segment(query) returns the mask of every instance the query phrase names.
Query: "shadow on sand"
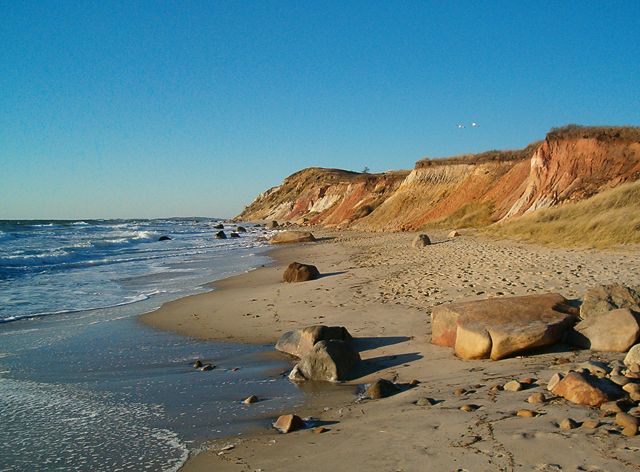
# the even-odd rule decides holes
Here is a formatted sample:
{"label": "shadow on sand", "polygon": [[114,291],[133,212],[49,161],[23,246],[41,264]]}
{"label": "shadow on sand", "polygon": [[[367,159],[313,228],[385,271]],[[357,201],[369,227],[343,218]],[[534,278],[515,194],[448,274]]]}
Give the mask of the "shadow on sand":
{"label": "shadow on sand", "polygon": [[339,272],[335,272],[321,273],[318,277],[318,279],[322,279],[322,278],[334,276],[344,274],[348,272],[346,271],[337,271]]}
{"label": "shadow on sand", "polygon": [[424,356],[418,353],[407,353],[405,354],[382,356],[367,359],[362,361],[352,374],[351,378],[353,379],[363,377],[388,368],[397,366],[420,359]]}
{"label": "shadow on sand", "polygon": [[410,340],[412,338],[405,336],[390,336],[386,337],[359,337],[353,339],[353,344],[354,348],[360,352],[378,348],[381,347],[397,344]]}

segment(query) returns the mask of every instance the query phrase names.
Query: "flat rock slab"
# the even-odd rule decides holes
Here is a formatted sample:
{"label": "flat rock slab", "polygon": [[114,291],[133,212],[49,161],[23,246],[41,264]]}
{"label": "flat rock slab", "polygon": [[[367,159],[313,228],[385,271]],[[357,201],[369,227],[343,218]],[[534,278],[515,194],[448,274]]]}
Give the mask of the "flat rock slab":
{"label": "flat rock slab", "polygon": [[479,359],[488,358],[498,360],[522,351],[552,344],[560,341],[565,331],[574,325],[578,319],[576,309],[570,305],[566,299],[557,293],[513,297],[495,298],[477,301],[456,303],[438,306],[432,312],[432,344],[453,347],[457,356],[466,359]]}

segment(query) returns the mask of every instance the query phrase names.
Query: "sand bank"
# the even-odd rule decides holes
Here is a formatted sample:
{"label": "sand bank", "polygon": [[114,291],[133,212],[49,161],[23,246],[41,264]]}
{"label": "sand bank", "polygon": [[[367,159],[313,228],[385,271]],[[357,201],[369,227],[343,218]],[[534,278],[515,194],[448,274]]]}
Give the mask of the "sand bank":
{"label": "sand bank", "polygon": [[[314,416],[327,423],[328,432],[318,435],[307,430],[285,435],[270,432],[211,443],[211,449],[189,460],[184,470],[250,471],[323,470],[382,470],[399,471],[430,470],[636,470],[640,465],[640,437],[627,438],[615,433],[611,419],[598,417],[599,411],[556,400],[540,405],[530,405],[525,401],[532,392],[544,391],[544,384],[554,372],[589,359],[622,359],[622,354],[600,354],[559,347],[537,355],[500,361],[461,361],[449,349],[431,345],[429,315],[435,304],[497,296],[557,291],[569,298],[579,298],[587,287],[601,283],[620,282],[640,286],[640,250],[623,253],[551,249],[506,242],[496,242],[465,236],[449,240],[435,233],[435,244],[420,250],[410,248],[412,234],[323,233],[321,242],[274,250],[276,264],[216,283],[217,290],[168,303],[156,312],[142,316],[144,323],[196,337],[243,342],[274,342],[283,331],[316,323],[345,325],[356,338],[364,362],[358,384],[382,377],[399,382],[420,381],[419,385],[387,399],[357,403],[353,397],[314,406]],[[297,285],[279,282],[285,265],[294,260],[317,265],[324,277]],[[493,392],[491,386],[524,377],[539,379],[533,388],[519,392]],[[567,416],[579,421],[598,419],[603,424],[594,430],[579,428],[565,432],[556,425]],[[535,409],[540,415],[531,419],[513,416],[521,408]],[[435,406],[419,407],[413,403],[423,396],[439,401]],[[470,413],[459,410],[464,403],[480,406]],[[235,447],[220,454],[220,449],[230,443]],[[456,388],[465,388],[468,393],[455,395]]]}

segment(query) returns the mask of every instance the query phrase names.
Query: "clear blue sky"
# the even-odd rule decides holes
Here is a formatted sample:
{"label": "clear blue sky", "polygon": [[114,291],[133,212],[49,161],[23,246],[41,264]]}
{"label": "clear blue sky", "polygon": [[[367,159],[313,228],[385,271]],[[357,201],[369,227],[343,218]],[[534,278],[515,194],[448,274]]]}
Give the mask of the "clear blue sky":
{"label": "clear blue sky", "polygon": [[369,1],[190,1],[2,2],[0,13],[0,218],[154,217],[180,215],[233,216],[257,194],[300,168],[316,166],[378,171],[412,167],[416,159],[501,148],[518,148],[543,137],[550,127],[567,124],[640,124],[640,2],[565,2]]}

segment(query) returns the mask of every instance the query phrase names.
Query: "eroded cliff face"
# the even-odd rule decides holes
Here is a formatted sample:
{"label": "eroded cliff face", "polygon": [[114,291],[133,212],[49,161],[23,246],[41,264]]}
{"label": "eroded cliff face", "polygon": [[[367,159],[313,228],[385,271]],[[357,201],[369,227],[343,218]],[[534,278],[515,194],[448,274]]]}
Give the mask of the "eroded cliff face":
{"label": "eroded cliff face", "polygon": [[439,160],[420,160],[413,171],[401,171],[378,174],[363,174],[332,169],[310,168],[291,175],[281,185],[262,194],[237,217],[243,220],[274,220],[313,225],[334,226],[350,226],[358,229],[391,231],[414,230],[430,225],[439,225],[457,227],[482,225],[517,216],[541,208],[582,200],[621,183],[640,179],[640,130],[624,134],[612,132],[616,128],[606,128],[607,134],[593,132],[604,128],[580,128],[581,133],[553,131],[545,140],[518,151],[499,151]]}

